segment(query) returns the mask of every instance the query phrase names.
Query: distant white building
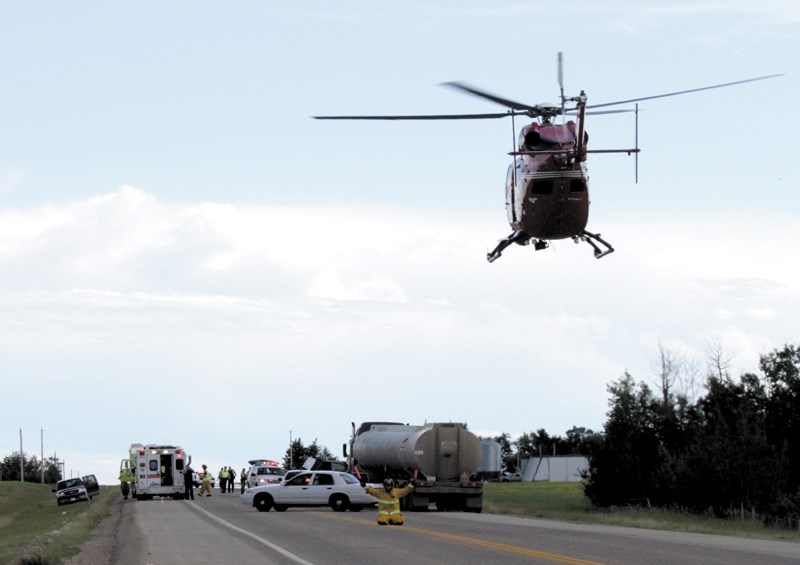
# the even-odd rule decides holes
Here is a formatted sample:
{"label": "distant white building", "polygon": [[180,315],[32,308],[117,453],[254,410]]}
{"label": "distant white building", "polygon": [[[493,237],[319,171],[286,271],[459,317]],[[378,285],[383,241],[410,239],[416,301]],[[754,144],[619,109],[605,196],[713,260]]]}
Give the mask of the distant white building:
{"label": "distant white building", "polygon": [[589,466],[588,458],[581,455],[549,456],[545,455],[532,457],[521,460],[521,481],[577,482],[582,481],[581,472],[587,470]]}

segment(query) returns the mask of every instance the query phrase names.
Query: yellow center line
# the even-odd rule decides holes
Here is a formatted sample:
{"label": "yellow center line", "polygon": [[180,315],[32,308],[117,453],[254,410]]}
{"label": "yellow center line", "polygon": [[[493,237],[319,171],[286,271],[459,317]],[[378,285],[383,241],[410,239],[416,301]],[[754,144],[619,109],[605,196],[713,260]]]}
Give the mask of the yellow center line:
{"label": "yellow center line", "polygon": [[[404,531],[442,539],[506,552],[529,557],[534,557],[572,565],[604,565],[600,562],[594,561],[512,545],[506,544],[455,534],[403,525],[400,529]],[[319,513],[319,515],[361,524],[371,523],[364,520],[345,517],[337,514]]]}

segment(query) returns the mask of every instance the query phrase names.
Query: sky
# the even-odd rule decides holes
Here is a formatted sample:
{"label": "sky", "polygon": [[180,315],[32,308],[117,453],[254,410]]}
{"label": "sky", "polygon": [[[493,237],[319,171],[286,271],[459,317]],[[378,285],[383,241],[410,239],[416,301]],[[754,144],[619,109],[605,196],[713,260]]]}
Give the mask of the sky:
{"label": "sky", "polygon": [[[7,1],[0,2],[0,377],[0,456],[22,449],[63,459],[67,476],[92,472],[111,485],[131,443],[169,443],[186,447],[196,465],[243,467],[248,458],[282,459],[291,438],[317,442],[338,455],[354,421],[463,422],[481,436],[544,430],[558,436],[575,426],[602,430],[608,408],[607,386],[628,371],[637,381],[656,383],[660,350],[684,361],[685,375],[702,382],[713,344],[723,346],[732,376],[758,369],[758,356],[799,341],[800,285],[797,267],[798,172],[800,5],[793,0],[581,1],[419,1],[397,2],[153,1]],[[506,120],[455,122],[322,122],[311,115],[498,112],[503,108],[439,85],[458,79],[522,103],[558,102],[557,53],[563,51],[566,95],[585,90],[590,105],[782,73],[782,78],[639,103],[639,183],[631,156],[597,154],[588,159],[592,204],[588,229],[610,241],[617,252],[596,261],[588,245],[559,240],[544,252],[513,245],[492,265],[485,256],[510,230],[504,212],[504,182],[514,138]],[[637,135],[632,114],[589,117],[590,149],[630,147]]]}

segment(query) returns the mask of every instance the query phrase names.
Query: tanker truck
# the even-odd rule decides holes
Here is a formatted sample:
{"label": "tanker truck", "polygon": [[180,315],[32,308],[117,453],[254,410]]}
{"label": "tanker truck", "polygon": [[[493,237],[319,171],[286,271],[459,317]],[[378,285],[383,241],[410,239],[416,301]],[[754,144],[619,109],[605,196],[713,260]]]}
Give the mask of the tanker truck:
{"label": "tanker truck", "polygon": [[482,482],[473,476],[482,460],[482,447],[479,438],[467,430],[463,423],[434,423],[416,426],[390,422],[365,422],[357,429],[353,422],[349,453],[345,444],[344,453],[350,471],[365,482],[380,483],[387,478],[392,478],[401,486],[411,480],[415,479],[416,489],[402,500],[405,510],[427,511],[430,503],[434,503],[437,510],[461,510],[479,513],[482,509]]}

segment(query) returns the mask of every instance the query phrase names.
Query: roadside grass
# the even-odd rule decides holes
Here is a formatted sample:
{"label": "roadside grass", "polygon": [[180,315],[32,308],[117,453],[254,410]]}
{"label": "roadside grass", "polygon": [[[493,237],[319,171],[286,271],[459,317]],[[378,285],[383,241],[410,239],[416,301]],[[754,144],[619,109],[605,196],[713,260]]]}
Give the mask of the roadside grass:
{"label": "roadside grass", "polygon": [[100,486],[100,493],[89,502],[81,502],[57,506],[55,496],[51,491],[53,485],[4,481],[0,483],[0,563],[18,565],[55,564],[79,552],[81,545],[100,521],[109,514],[117,489],[110,486]]}
{"label": "roadside grass", "polygon": [[632,507],[609,509],[595,507],[583,494],[583,484],[578,482],[561,483],[539,482],[520,482],[516,483],[485,483],[483,508],[485,512],[518,515],[567,521],[642,528],[795,541],[800,542],[800,532],[776,527],[766,527],[756,518],[733,519],[727,520],[669,510]]}

